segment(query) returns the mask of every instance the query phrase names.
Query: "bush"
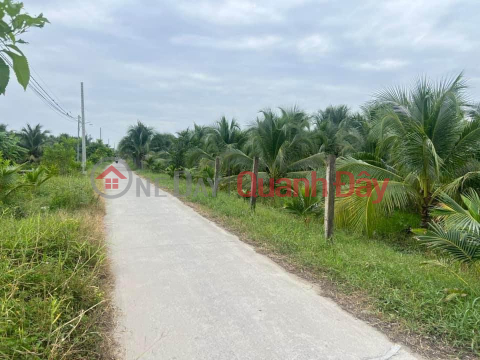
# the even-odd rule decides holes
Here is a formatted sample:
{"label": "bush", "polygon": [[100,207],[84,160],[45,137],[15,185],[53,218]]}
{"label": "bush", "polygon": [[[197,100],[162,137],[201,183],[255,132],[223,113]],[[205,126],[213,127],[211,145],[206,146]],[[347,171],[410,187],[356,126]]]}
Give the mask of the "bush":
{"label": "bush", "polygon": [[53,145],[44,149],[42,160],[42,164],[47,167],[51,169],[52,173],[63,175],[67,175],[77,173],[80,171],[80,164],[75,161],[76,152],[72,146],[66,142],[61,142]]}
{"label": "bush", "polygon": [[86,149],[87,155],[88,160],[93,164],[95,164],[101,160],[103,158],[114,157],[115,153],[113,149],[104,144],[101,140],[92,143],[88,145]]}

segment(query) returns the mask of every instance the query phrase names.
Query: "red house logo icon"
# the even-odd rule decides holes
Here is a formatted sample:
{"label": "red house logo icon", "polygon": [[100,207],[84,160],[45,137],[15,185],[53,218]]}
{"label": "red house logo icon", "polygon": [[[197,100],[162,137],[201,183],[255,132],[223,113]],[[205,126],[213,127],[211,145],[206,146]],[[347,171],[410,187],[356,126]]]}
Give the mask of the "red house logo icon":
{"label": "red house logo icon", "polygon": [[127,179],[125,176],[112,165],[111,165],[95,179],[103,179],[111,172],[113,172],[118,178],[110,178],[105,179],[105,189],[118,189],[119,184],[118,186],[119,179]]}

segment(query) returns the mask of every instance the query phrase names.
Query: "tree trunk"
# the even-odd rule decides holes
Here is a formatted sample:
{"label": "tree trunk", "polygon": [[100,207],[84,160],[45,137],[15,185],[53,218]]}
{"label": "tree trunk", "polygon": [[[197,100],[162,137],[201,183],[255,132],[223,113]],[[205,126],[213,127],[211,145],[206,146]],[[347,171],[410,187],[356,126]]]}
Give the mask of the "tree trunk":
{"label": "tree trunk", "polygon": [[325,201],[325,210],[324,221],[325,239],[328,240],[332,237],[333,233],[334,221],[335,192],[334,183],[336,179],[336,156],[333,154],[329,154],[327,157],[327,172],[326,176],[327,186],[327,197]]}
{"label": "tree trunk", "polygon": [[141,156],[139,155],[137,155],[135,159],[135,166],[138,168],[136,169],[141,169]]}
{"label": "tree trunk", "polygon": [[421,210],[421,227],[424,228],[428,228],[429,225],[431,221],[430,209],[431,205],[431,196],[432,195],[428,194],[427,197],[423,198],[423,202]]}

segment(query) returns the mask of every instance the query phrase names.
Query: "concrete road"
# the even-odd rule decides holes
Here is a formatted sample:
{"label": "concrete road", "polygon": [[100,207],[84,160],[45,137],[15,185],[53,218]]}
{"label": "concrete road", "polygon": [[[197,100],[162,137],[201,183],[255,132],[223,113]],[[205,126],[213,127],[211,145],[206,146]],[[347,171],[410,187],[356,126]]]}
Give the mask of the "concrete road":
{"label": "concrete road", "polygon": [[[200,215],[171,195],[160,191],[165,197],[155,197],[152,188],[151,197],[137,196],[135,183],[138,178],[135,174],[133,184],[124,197],[107,201],[107,223],[110,256],[116,281],[115,300],[119,310],[117,333],[123,359],[187,360],[196,359],[214,360],[247,359],[283,360],[324,359],[359,359],[396,360],[421,359],[392,342],[380,332],[341,309],[331,300],[318,295],[315,287],[287,272],[266,257],[255,252],[253,248]],[[108,191],[113,194],[122,189],[118,190]],[[125,172],[120,164],[118,169]]]}

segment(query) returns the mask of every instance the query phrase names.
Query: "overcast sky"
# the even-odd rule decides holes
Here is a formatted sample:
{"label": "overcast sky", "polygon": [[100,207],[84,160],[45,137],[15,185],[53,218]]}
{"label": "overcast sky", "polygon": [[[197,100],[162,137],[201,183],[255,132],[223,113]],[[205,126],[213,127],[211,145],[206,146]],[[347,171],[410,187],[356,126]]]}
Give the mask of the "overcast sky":
{"label": "overcast sky", "polygon": [[[31,43],[24,48],[31,66],[65,108],[76,116],[80,111],[80,81],[85,83],[86,119],[94,124],[86,129],[94,138],[98,138],[101,125],[104,140],[117,143],[127,128],[138,119],[163,132],[175,132],[194,124],[211,124],[223,115],[236,118],[243,124],[249,124],[262,108],[297,105],[308,111],[315,111],[330,104],[346,104],[355,110],[381,88],[398,84],[408,84],[421,75],[437,78],[454,75],[464,70],[470,85],[469,95],[480,102],[480,61],[478,17],[480,6],[479,0],[261,0],[163,0],[22,0],[30,14],[43,13],[52,22],[43,29],[33,29],[24,38]],[[76,133],[76,124],[64,120],[45,105],[29,89],[25,93],[17,83],[10,82],[6,97],[0,97],[0,122],[19,130],[26,122],[42,124],[54,133]]]}

